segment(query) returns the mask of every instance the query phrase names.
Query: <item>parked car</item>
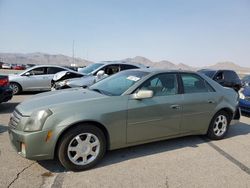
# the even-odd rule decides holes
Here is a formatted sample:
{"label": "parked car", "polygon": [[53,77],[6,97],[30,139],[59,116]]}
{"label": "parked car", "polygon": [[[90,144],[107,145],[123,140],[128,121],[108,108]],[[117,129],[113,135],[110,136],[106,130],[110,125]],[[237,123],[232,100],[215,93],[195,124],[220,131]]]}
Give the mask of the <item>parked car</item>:
{"label": "parked car", "polygon": [[25,64],[25,67],[26,69],[36,66],[36,64]]}
{"label": "parked car", "polygon": [[78,88],[39,94],[34,97],[19,104],[11,116],[9,124],[10,125],[9,132],[11,142],[18,154],[29,159],[36,160],[52,159],[57,156],[64,167],[71,170],[84,170],[93,167],[104,155],[106,151],[160,140],[188,135],[206,134],[210,139],[221,139],[226,135],[231,121],[234,117],[235,112],[238,105],[238,95],[232,88],[225,88],[204,75],[193,72],[147,69],[134,69],[120,72],[98,82],[87,89]]}
{"label": "parked car", "polygon": [[12,69],[17,70],[25,70],[26,68],[26,66],[25,65],[21,65],[17,64],[13,66]]}
{"label": "parked car", "polygon": [[56,74],[52,80],[51,87],[52,90],[62,89],[76,87],[86,87],[91,85],[95,83],[96,81],[116,73],[124,70],[142,68],[147,68],[144,65],[127,63],[122,61],[103,61],[105,62],[95,63],[90,65],[86,67],[79,69],[80,72],[66,72],[66,71]]}
{"label": "parked car", "polygon": [[246,86],[240,90],[239,93],[239,99],[240,97],[239,104],[240,108],[242,112],[249,114],[250,112],[250,86]]}
{"label": "parked car", "polygon": [[3,64],[2,65],[2,69],[12,69],[12,64],[5,63]]}
{"label": "parked car", "polygon": [[40,66],[35,66],[30,68],[19,74],[17,74],[9,75],[10,85],[13,91],[13,94],[18,94],[22,92],[23,91],[43,91],[50,90],[51,86],[51,81],[55,73],[65,70],[68,71],[70,70],[64,67],[53,65],[38,65]]}
{"label": "parked car", "polygon": [[9,101],[10,100],[11,100],[13,93],[12,95],[12,91],[10,87],[9,86],[9,81],[8,76],[2,75],[0,75],[0,103]]}
{"label": "parked car", "polygon": [[242,84],[245,86],[250,86],[250,75],[247,75],[243,77],[242,80]]}
{"label": "parked car", "polygon": [[197,71],[201,73],[202,73],[214,80],[220,84],[225,87],[229,87],[234,89],[235,91],[239,91],[241,89],[242,85],[241,81],[239,77],[235,71],[231,70],[217,70],[204,69]]}

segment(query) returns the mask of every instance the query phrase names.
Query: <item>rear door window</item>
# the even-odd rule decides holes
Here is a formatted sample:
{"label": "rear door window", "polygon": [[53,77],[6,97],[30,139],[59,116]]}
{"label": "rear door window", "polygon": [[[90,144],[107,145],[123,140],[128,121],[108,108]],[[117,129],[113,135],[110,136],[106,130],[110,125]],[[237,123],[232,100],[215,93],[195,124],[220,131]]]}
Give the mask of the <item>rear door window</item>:
{"label": "rear door window", "polygon": [[63,68],[55,67],[48,67],[47,70],[47,74],[55,74],[61,71],[65,71],[64,70]]}
{"label": "rear door window", "polygon": [[29,71],[30,74],[33,75],[42,75],[46,74],[46,68],[44,67],[38,67],[40,68],[36,68]]}
{"label": "rear door window", "polygon": [[232,82],[236,80],[239,80],[239,78],[237,74],[233,71],[224,71],[224,79],[227,81]]}
{"label": "rear door window", "polygon": [[154,94],[154,96],[161,96],[174,95],[178,93],[178,86],[176,74],[172,74],[169,73],[165,74],[161,74],[154,76],[148,80],[143,83],[140,87],[141,90],[152,90]]}
{"label": "rear door window", "polygon": [[181,74],[181,77],[183,84],[184,93],[196,93],[211,92],[215,90],[204,80],[204,79],[199,76],[195,74]]}

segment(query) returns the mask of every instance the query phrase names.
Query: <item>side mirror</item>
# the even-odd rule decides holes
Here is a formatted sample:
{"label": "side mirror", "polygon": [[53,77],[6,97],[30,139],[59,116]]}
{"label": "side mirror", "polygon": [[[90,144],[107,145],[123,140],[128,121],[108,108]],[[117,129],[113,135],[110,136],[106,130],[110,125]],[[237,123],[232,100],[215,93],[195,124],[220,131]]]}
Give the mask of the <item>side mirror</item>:
{"label": "side mirror", "polygon": [[31,73],[29,72],[27,72],[23,75],[26,76],[31,76]]}
{"label": "side mirror", "polygon": [[135,99],[139,100],[142,99],[152,98],[153,96],[153,91],[151,90],[139,90],[138,92],[132,95],[132,98]]}

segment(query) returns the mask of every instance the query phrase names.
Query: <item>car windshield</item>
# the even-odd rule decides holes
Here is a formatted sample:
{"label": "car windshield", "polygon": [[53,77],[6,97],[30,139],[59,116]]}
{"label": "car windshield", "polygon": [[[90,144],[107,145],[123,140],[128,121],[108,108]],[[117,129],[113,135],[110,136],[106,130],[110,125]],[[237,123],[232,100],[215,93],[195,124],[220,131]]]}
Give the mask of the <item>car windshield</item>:
{"label": "car windshield", "polygon": [[198,72],[202,73],[211,78],[213,77],[216,71],[212,70],[202,70],[198,71]]}
{"label": "car windshield", "polygon": [[148,72],[139,71],[135,70],[130,70],[128,71],[123,71],[119,73],[113,75],[109,77],[98,82],[90,87],[89,89],[92,90],[99,92],[106,95],[117,96],[121,95],[122,94],[142,78],[149,74]]}
{"label": "car windshield", "polygon": [[98,63],[93,63],[95,64],[88,65],[88,66],[81,69],[80,72],[85,74],[89,74],[104,64]]}

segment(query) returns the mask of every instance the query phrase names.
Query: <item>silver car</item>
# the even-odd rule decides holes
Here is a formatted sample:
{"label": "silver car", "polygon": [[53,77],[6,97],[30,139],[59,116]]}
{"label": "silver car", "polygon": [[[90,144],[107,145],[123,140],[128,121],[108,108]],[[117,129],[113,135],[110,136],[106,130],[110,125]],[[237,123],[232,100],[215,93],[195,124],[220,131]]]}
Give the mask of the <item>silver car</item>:
{"label": "silver car", "polygon": [[64,67],[53,65],[38,65],[26,70],[23,72],[19,74],[9,75],[10,86],[13,90],[13,94],[18,94],[22,92],[23,91],[43,91],[50,90],[51,86],[51,81],[53,77],[57,72],[64,71],[69,71],[70,69]]}
{"label": "silver car", "polygon": [[102,61],[104,62],[96,63],[92,64],[77,71],[79,71],[79,72],[77,76],[73,74],[69,75],[66,75],[66,71],[55,74],[55,75],[52,81],[52,90],[64,89],[68,88],[81,87],[87,87],[92,85],[98,81],[109,76],[124,70],[132,69],[147,68],[147,66],[141,64],[131,63],[120,61]]}

